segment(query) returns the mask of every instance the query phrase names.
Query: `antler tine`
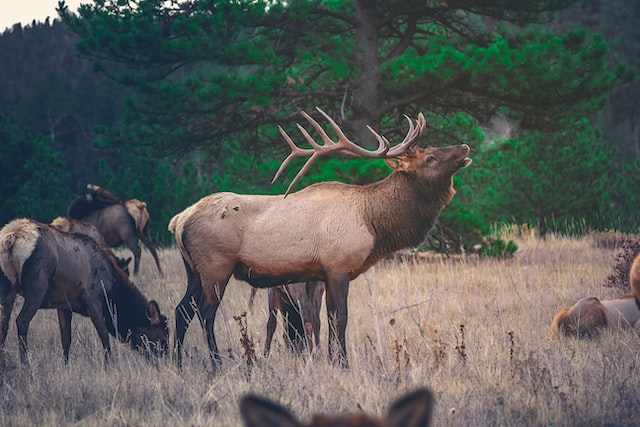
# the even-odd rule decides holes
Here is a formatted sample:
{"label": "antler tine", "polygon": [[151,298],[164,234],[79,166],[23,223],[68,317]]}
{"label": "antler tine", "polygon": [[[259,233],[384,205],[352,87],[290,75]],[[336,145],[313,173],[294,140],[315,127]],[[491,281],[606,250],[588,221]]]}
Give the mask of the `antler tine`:
{"label": "antler tine", "polygon": [[417,118],[415,127],[412,120],[405,114],[405,117],[409,123],[409,129],[403,141],[397,145],[391,148],[387,154],[388,157],[392,157],[400,155],[410,150],[413,146],[417,144],[419,138],[423,132],[426,126],[426,121],[422,113],[420,113]]}
{"label": "antler tine", "polygon": [[278,126],[279,131],[291,149],[291,153],[287,156],[280,166],[278,170],[271,181],[272,185],[277,179],[286,167],[294,158],[299,157],[306,157],[308,153],[312,153],[315,151],[312,149],[302,149],[296,146],[295,144],[286,132],[281,126]]}
{"label": "antler tine", "polygon": [[296,175],[288,187],[284,195],[285,198],[295,186],[306,173],[314,162],[316,158],[320,156],[318,152],[314,152],[311,156],[305,163],[304,165]]}
{"label": "antler tine", "polygon": [[378,147],[375,151],[371,151],[359,146],[348,139],[344,133],[333,119],[328,114],[318,107],[316,109],[331,125],[336,133],[338,139],[337,143],[331,140],[326,133],[315,120],[303,112],[303,114],[312,125],[318,132],[326,143],[330,142],[335,146],[337,150],[344,151],[352,155],[368,158],[379,158],[385,156],[390,147],[388,140],[377,133],[369,125],[368,127],[376,137],[379,143]]}
{"label": "antler tine", "polygon": [[302,116],[310,123],[322,139],[323,144],[317,143],[305,128],[299,124],[296,125],[309,144],[314,148],[310,149],[303,149],[298,147],[284,130],[282,127],[278,126],[279,131],[291,149],[291,153],[287,156],[272,179],[272,184],[276,181],[283,171],[294,158],[310,156],[301,169],[296,175],[285,193],[285,198],[295,186],[317,158],[335,151],[339,151],[350,156],[369,158],[378,158],[385,157],[390,147],[389,141],[369,127],[369,129],[378,140],[378,147],[375,151],[371,151],[360,146],[349,140],[334,120],[320,108],[316,107],[317,111],[328,121],[333,128],[338,138],[338,141],[333,141],[319,123],[304,111],[301,112]]}

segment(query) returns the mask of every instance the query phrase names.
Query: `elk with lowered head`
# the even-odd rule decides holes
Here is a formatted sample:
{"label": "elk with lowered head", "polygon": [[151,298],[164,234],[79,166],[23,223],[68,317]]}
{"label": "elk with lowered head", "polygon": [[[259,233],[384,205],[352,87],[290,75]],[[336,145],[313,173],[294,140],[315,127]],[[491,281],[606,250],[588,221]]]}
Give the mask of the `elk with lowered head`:
{"label": "elk with lowered head", "polygon": [[[209,195],[176,215],[170,221],[169,230],[174,233],[186,267],[188,279],[185,295],[176,307],[176,323],[175,354],[179,364],[185,334],[197,308],[202,318],[211,356],[216,364],[220,359],[214,333],[215,315],[231,275],[256,287],[271,287],[292,282],[325,281],[327,315],[336,324],[329,326],[329,354],[332,359],[346,365],[347,361],[345,333],[347,324],[347,300],[350,282],[385,256],[401,248],[417,246],[425,239],[440,213],[454,196],[452,177],[461,168],[467,167],[471,162],[468,145],[423,148],[416,145],[426,125],[421,113],[415,124],[409,117],[409,131],[402,142],[394,146],[383,136],[370,129],[380,144],[375,151],[363,148],[348,139],[331,117],[318,108],[318,112],[331,124],[337,136],[337,141],[332,140],[316,120],[306,113],[301,113],[320,136],[324,143],[318,144],[302,125],[297,126],[313,148],[299,148],[281,127],[280,132],[291,148],[291,153],[284,161],[275,176],[274,181],[295,157],[310,157],[292,182],[284,196],[244,195],[226,192]],[[386,178],[368,185],[352,185],[335,182],[320,182],[293,193],[289,193],[315,159],[330,153],[339,153],[353,157],[383,158],[394,171]]]}
{"label": "elk with lowered head", "polygon": [[166,317],[162,315],[157,302],[147,300],[116,264],[115,258],[102,249],[94,239],[82,233],[66,233],[52,226],[29,219],[15,219],[0,229],[0,267],[6,278],[0,281],[0,348],[4,345],[7,335],[8,325],[16,295],[21,294],[25,301],[16,319],[21,360],[27,364],[27,336],[30,322],[39,309],[57,309],[64,359],[68,360],[71,337],[71,319],[74,312],[90,318],[98,333],[106,354],[110,352],[109,333],[123,342],[128,341],[133,348],[148,356],[166,354],[169,334]]}

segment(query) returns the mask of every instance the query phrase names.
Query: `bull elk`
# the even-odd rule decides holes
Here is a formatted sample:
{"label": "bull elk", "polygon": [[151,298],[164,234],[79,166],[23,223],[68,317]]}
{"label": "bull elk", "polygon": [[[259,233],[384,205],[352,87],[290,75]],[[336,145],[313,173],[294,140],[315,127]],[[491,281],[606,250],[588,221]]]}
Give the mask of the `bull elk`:
{"label": "bull elk", "polygon": [[146,207],[146,203],[136,199],[121,200],[113,195],[108,191],[98,186],[87,184],[89,194],[78,197],[71,202],[68,208],[69,217],[94,224],[103,236],[109,247],[116,247],[124,244],[130,249],[134,256],[134,274],[138,274],[141,254],[141,249],[137,241],[138,237],[149,250],[155,261],[159,274],[163,274],[156,249],[151,239],[148,223],[150,218]]}
{"label": "bull elk", "polygon": [[586,338],[594,337],[607,327],[615,327],[630,328],[640,333],[640,255],[635,257],[631,267],[629,280],[632,293],[614,299],[606,300],[600,300],[595,297],[586,297],[581,299],[572,306],[563,308],[554,316],[551,326],[552,332],[556,334],[560,332],[565,335]]}
{"label": "bull elk", "polygon": [[315,414],[309,424],[302,423],[284,407],[278,404],[257,395],[249,394],[240,399],[240,413],[246,427],[286,426],[291,427],[389,427],[426,427],[430,425],[433,411],[434,400],[432,392],[425,387],[406,394],[392,403],[385,417],[381,419],[362,413],[339,415]]}
{"label": "bull elk", "polygon": [[[386,138],[369,128],[380,144],[375,151],[368,150],[349,140],[332,118],[318,108],[318,112],[330,123],[337,136],[337,142],[331,139],[316,120],[304,112],[303,116],[317,132],[324,143],[317,143],[303,126],[297,126],[312,148],[298,148],[283,128],[278,128],[291,150],[274,177],[274,182],[291,160],[297,157],[309,157],[290,185],[284,196],[242,195],[228,192],[216,193],[203,198],[171,219],[169,229],[174,235],[185,265],[188,278],[186,292],[176,308],[176,334],[174,344],[176,359],[180,365],[184,337],[197,308],[202,318],[213,363],[217,364],[220,360],[214,332],[215,315],[231,275],[256,287],[271,287],[292,282],[323,281],[326,286],[326,303],[329,320],[329,357],[347,366],[345,330],[347,325],[347,300],[350,282],[385,256],[399,249],[420,244],[432,229],[439,214],[454,196],[452,177],[461,168],[467,167],[471,162],[468,145],[422,148],[416,145],[427,123],[421,113],[415,124],[409,117],[409,130],[402,143],[392,146]],[[335,182],[320,182],[291,194],[291,190],[316,159],[331,153],[340,153],[351,157],[383,158],[394,171],[386,178],[368,185],[352,185]]]}
{"label": "bull elk", "polygon": [[9,223],[0,230],[0,266],[5,277],[0,282],[0,348],[4,345],[7,335],[8,325],[16,295],[21,294],[25,301],[16,320],[21,361],[27,364],[27,335],[30,322],[39,309],[57,309],[64,359],[68,360],[71,337],[71,321],[73,312],[89,317],[97,331],[107,356],[110,351],[109,333],[124,342],[128,341],[133,348],[148,356],[158,356],[167,352],[169,334],[166,317],[162,315],[157,302],[147,300],[115,263],[114,259],[101,249],[94,239],[82,233],[68,233],[30,219],[17,219]]}

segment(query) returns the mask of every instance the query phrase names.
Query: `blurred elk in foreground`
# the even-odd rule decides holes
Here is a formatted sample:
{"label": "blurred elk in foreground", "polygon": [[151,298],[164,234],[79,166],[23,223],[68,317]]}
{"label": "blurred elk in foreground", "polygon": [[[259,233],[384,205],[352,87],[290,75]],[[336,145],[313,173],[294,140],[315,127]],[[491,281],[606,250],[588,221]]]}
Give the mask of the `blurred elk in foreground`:
{"label": "blurred elk in foreground", "polygon": [[136,199],[123,200],[116,197],[108,191],[98,186],[91,184],[87,185],[89,193],[83,196],[78,197],[70,203],[68,210],[69,217],[94,224],[103,236],[109,247],[115,247],[125,244],[132,252],[134,256],[134,274],[138,274],[141,254],[141,249],[137,241],[138,237],[149,250],[155,261],[159,274],[163,274],[156,249],[152,242],[148,225],[149,219],[149,214],[146,208],[146,203]]}
{"label": "blurred elk in foreground", "polygon": [[597,336],[605,327],[615,327],[630,328],[640,333],[640,256],[636,256],[630,269],[629,281],[632,293],[614,299],[606,300],[600,300],[594,297],[587,297],[581,299],[571,307],[564,307],[556,314],[550,327],[554,333],[561,332],[566,335],[587,338]]}
{"label": "blurred elk in foreground", "polygon": [[[421,114],[415,123],[409,117],[409,132],[401,143],[392,147],[386,138],[369,128],[380,144],[375,151],[368,150],[349,140],[334,121],[319,108],[319,113],[331,124],[339,140],[333,141],[316,121],[306,113],[301,113],[321,137],[323,144],[318,144],[302,126],[297,126],[313,148],[305,149],[297,147],[281,127],[280,132],[291,148],[291,154],[285,159],[275,176],[274,181],[295,157],[309,157],[283,196],[243,195],[226,192],[209,195],[173,217],[168,228],[174,234],[185,264],[188,280],[185,295],[176,307],[176,339],[174,344],[177,362],[181,362],[182,345],[188,327],[197,309],[202,319],[214,365],[220,360],[214,332],[215,316],[231,275],[256,287],[271,287],[294,282],[325,281],[327,314],[329,319],[329,356],[346,367],[347,361],[345,332],[347,324],[347,299],[350,282],[385,256],[401,248],[420,245],[431,230],[439,214],[454,196],[452,177],[461,168],[467,167],[471,162],[468,145],[423,148],[416,146],[426,124]],[[291,190],[316,159],[331,153],[364,158],[383,158],[394,172],[382,180],[368,185],[352,185],[335,182],[321,182],[289,195]]]}
{"label": "blurred elk in foreground", "polygon": [[307,424],[301,422],[284,407],[261,397],[250,394],[243,397],[240,402],[240,412],[246,427],[265,427],[269,426],[290,427],[420,427],[426,427],[430,425],[433,411],[434,399],[430,390],[423,388],[407,394],[403,396],[391,404],[386,416],[382,419],[375,418],[363,413],[342,415],[332,415],[320,414],[314,415],[311,422]]}

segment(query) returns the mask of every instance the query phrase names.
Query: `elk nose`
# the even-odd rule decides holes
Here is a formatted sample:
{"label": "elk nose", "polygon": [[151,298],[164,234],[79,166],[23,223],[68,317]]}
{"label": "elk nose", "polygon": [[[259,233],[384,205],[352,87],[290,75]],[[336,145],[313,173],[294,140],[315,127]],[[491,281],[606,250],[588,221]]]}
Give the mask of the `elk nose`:
{"label": "elk nose", "polygon": [[467,144],[463,144],[462,143],[461,148],[466,150],[470,150],[470,148]]}

